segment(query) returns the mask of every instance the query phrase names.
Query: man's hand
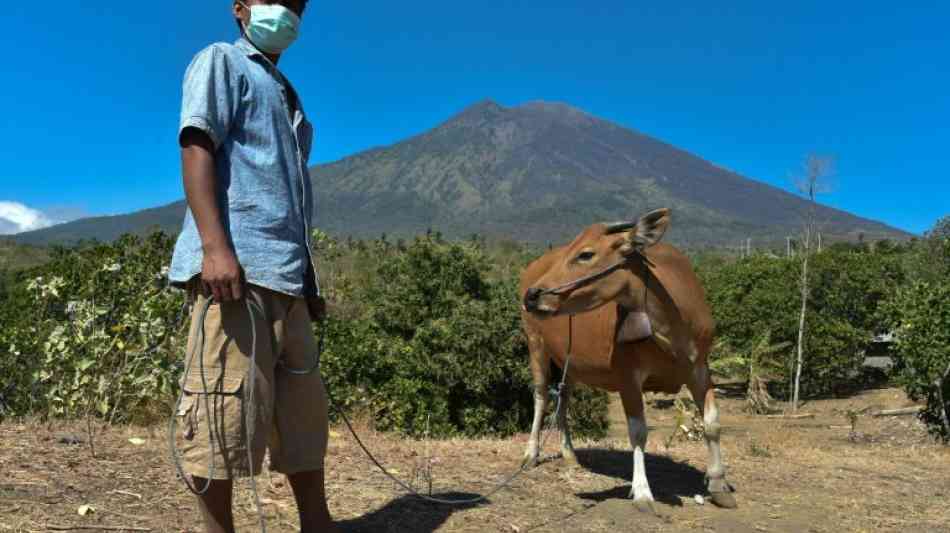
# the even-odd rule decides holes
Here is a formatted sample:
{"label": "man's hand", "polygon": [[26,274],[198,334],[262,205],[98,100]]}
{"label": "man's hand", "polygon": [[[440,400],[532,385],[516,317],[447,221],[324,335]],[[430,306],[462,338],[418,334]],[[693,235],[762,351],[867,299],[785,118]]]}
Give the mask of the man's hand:
{"label": "man's hand", "polygon": [[321,296],[317,295],[318,296],[307,296],[306,301],[311,319],[312,322],[321,322],[326,318],[327,312],[325,299]]}
{"label": "man's hand", "polygon": [[202,281],[207,291],[211,292],[216,302],[228,302],[242,299],[244,290],[244,278],[243,271],[234,252],[227,246],[219,247],[205,250],[202,267]]}

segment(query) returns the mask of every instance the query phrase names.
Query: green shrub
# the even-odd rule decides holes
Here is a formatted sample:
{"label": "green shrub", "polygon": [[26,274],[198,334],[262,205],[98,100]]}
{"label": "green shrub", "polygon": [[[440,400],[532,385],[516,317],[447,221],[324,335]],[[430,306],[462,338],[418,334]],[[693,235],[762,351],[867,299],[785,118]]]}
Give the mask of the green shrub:
{"label": "green shrub", "polygon": [[923,414],[923,418],[934,432],[949,440],[950,436],[941,423],[941,411],[950,408],[950,379],[943,381],[943,397],[947,404],[941,405],[936,384],[943,376],[950,362],[950,281],[946,279],[936,283],[919,282],[900,290],[882,308],[881,315],[894,331],[896,340],[894,376],[913,400],[926,400],[926,410]]}
{"label": "green shrub", "polygon": [[[881,328],[876,313],[879,304],[898,286],[905,282],[900,256],[846,247],[836,247],[813,256],[810,265],[810,294],[806,316],[804,359],[801,384],[803,397],[842,393],[861,384],[863,355],[872,337]],[[716,323],[721,349],[714,354],[713,365],[721,354],[750,354],[762,332],[769,331],[775,343],[787,343],[787,349],[773,353],[766,366],[782,369],[779,376],[781,385],[774,388],[775,394],[785,397],[794,367],[792,363],[797,342],[801,299],[799,290],[800,264],[797,258],[755,256],[732,262],[703,262],[697,269],[704,283]]]}
{"label": "green shrub", "polygon": [[[332,312],[322,333],[327,336],[322,370],[328,387],[343,409],[371,413],[380,428],[417,436],[427,431],[433,436],[508,434],[529,428],[533,406],[526,345],[520,326],[513,265],[499,265],[477,244],[446,244],[436,235],[395,246],[384,241],[340,243],[318,232],[315,243]],[[166,416],[178,386],[186,328],[178,326],[183,294],[164,285],[173,242],[157,233],[145,240],[127,236],[111,244],[87,244],[73,248],[55,248],[42,266],[0,278],[0,410],[0,415],[35,415],[70,418],[92,415],[115,422],[146,422]],[[602,434],[606,427],[605,394],[580,391],[571,411],[580,434]]]}
{"label": "green shrub", "polygon": [[[491,262],[478,244],[442,243],[435,237],[425,237],[393,248],[377,241],[366,254],[377,258],[374,275],[364,277],[365,282],[351,289],[347,296],[361,301],[362,313],[345,321],[330,320],[329,341],[324,358],[324,373],[333,397],[344,406],[370,411],[379,427],[419,437],[427,431],[434,436],[463,435],[507,435],[530,427],[533,404],[526,342],[521,329],[516,282],[512,276],[491,280]],[[606,394],[581,391],[572,406],[573,425],[578,434],[603,435],[606,429]]]}
{"label": "green shrub", "polygon": [[167,402],[162,400],[174,389],[177,338],[174,319],[181,304],[181,296],[165,287],[164,270],[172,245],[171,240],[159,233],[143,241],[135,237],[125,237],[112,244],[93,244],[72,249],[58,248],[53,250],[49,261],[42,266],[20,273],[19,280],[4,296],[5,313],[0,318],[0,372],[10,380],[3,392],[6,414],[21,415],[30,413],[58,417],[78,417],[93,413],[113,421],[147,420],[164,413]]}

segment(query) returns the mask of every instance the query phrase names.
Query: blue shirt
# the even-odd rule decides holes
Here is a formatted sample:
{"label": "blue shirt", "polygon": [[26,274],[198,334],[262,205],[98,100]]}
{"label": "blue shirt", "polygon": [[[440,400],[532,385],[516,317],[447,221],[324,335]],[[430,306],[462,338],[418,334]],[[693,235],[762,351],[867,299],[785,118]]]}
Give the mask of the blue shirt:
{"label": "blue shirt", "polygon": [[[201,51],[192,61],[185,74],[179,136],[185,128],[193,127],[205,132],[214,144],[219,206],[225,231],[245,272],[247,282],[293,296],[302,296],[317,286],[310,253],[310,225],[313,213],[311,185],[306,167],[313,137],[313,129],[293,88],[267,57],[242,38],[234,44],[216,43]],[[170,282],[179,286],[201,272],[203,256],[202,244],[190,207],[176,244],[169,272]],[[297,103],[291,116],[291,102]]]}

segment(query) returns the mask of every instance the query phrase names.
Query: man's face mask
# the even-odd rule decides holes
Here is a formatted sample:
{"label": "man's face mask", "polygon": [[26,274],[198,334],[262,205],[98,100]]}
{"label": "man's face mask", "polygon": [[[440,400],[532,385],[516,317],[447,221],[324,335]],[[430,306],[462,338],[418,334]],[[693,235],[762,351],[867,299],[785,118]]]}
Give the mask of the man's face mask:
{"label": "man's face mask", "polygon": [[261,51],[270,54],[282,54],[297,38],[299,33],[300,17],[286,7],[278,4],[249,6],[243,2],[239,2],[250,12],[250,21],[244,25],[246,37]]}

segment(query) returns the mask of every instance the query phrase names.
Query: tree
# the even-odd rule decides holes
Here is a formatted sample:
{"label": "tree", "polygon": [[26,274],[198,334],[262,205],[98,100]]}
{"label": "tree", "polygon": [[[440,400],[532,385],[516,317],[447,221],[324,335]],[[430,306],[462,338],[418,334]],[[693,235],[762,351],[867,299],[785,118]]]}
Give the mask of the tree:
{"label": "tree", "polygon": [[803,173],[795,179],[796,187],[808,200],[804,215],[802,239],[800,254],[800,291],[801,305],[799,319],[797,353],[793,383],[792,404],[794,413],[798,411],[800,383],[804,357],[804,342],[806,317],[809,295],[809,260],[815,244],[820,238],[816,195],[828,191],[827,178],[833,174],[834,161],[832,157],[811,154],[806,157],[803,167]]}

